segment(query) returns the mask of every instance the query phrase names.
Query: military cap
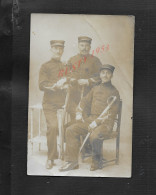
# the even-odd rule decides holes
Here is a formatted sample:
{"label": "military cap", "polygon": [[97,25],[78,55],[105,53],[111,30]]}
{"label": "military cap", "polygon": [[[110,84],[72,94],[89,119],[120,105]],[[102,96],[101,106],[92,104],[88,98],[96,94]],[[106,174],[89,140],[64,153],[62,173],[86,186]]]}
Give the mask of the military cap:
{"label": "military cap", "polygon": [[64,47],[64,45],[65,41],[61,40],[52,40],[50,41],[51,47],[56,46]]}
{"label": "military cap", "polygon": [[79,37],[78,38],[78,42],[86,42],[91,43],[92,39],[86,36],[81,36]]}
{"label": "military cap", "polygon": [[113,65],[105,64],[101,66],[103,67],[100,68],[100,71],[104,69],[108,69],[112,71],[113,73],[115,68]]}

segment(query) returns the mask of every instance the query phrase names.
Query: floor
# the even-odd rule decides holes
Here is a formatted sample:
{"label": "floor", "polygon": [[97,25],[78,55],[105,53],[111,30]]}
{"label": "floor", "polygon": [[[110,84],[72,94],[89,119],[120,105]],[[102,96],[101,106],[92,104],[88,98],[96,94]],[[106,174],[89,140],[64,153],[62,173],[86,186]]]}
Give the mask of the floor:
{"label": "floor", "polygon": [[[63,164],[64,162],[60,160],[55,160],[55,162],[56,166],[55,166],[50,170],[46,169],[45,166],[46,161],[47,157],[47,153],[46,138],[44,137],[40,139],[43,139],[42,143],[40,147],[40,152],[39,149],[39,145],[37,142],[33,144],[33,151],[32,149],[32,145],[29,139],[28,142],[28,151],[27,174],[30,175],[35,175],[56,176],[73,176],[94,177],[127,177],[127,178],[131,177],[131,150],[129,147],[129,143],[126,141],[122,141],[120,145],[120,154],[119,165],[114,165],[116,164],[112,163],[108,166],[104,167],[102,170],[90,171],[90,163],[91,159],[90,158],[86,159],[83,163],[80,158],[79,161],[79,169],[65,172],[60,172],[59,169]],[[115,156],[115,151],[114,153],[115,145],[115,140],[116,139],[112,140],[105,141],[103,145],[104,157],[109,160],[114,158]]]}

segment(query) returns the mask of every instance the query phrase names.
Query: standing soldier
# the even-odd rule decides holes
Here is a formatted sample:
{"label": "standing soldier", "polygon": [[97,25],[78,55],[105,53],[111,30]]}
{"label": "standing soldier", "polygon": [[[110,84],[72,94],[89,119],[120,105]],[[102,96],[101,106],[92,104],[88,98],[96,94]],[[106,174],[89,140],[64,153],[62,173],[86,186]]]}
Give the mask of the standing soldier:
{"label": "standing soldier", "polygon": [[72,87],[70,91],[69,103],[67,107],[67,110],[70,115],[71,119],[71,121],[74,121],[76,108],[79,103],[81,98],[87,94],[93,86],[99,82],[99,71],[101,67],[101,63],[99,59],[93,55],[89,54],[91,47],[91,43],[92,39],[88,37],[84,36],[80,36],[82,37],[78,37],[78,42],[79,54],[70,58],[67,64],[71,71],[70,77],[71,79],[71,83]]}
{"label": "standing soldier", "polygon": [[53,167],[54,163],[54,159],[58,159],[57,146],[57,135],[58,131],[57,116],[57,109],[60,109],[64,104],[65,100],[65,96],[66,94],[64,89],[62,89],[62,83],[63,79],[59,80],[59,79],[58,75],[59,71],[63,69],[63,64],[60,60],[64,50],[64,41],[60,40],[53,40],[51,41],[50,42],[51,46],[52,56],[51,60],[42,65],[40,70],[39,77],[39,86],[40,90],[44,92],[43,103],[42,101],[43,110],[45,115],[47,126],[47,138],[48,154],[48,158],[46,163],[46,167],[47,169],[51,169]]}

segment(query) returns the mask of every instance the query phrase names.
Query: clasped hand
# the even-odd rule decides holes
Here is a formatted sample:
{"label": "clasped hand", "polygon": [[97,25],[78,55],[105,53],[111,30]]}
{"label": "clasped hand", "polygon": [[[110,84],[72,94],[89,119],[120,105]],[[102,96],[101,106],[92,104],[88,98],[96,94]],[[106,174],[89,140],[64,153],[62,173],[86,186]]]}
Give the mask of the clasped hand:
{"label": "clasped hand", "polygon": [[97,127],[97,125],[96,121],[93,121],[89,126],[88,128],[90,132],[91,131],[95,128]]}
{"label": "clasped hand", "polygon": [[82,120],[82,113],[81,112],[77,112],[76,115],[76,120]]}
{"label": "clasped hand", "polygon": [[79,85],[89,85],[88,79],[79,79],[78,82]]}
{"label": "clasped hand", "polygon": [[67,80],[66,78],[64,78],[60,79],[58,82],[57,80],[56,87],[58,88],[62,88],[64,84]]}

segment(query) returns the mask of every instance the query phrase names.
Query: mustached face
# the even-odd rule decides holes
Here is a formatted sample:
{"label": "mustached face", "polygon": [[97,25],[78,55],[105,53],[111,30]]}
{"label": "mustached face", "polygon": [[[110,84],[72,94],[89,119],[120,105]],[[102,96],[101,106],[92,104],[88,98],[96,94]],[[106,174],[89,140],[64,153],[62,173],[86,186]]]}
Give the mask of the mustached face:
{"label": "mustached face", "polygon": [[113,76],[113,74],[111,70],[107,69],[103,69],[102,71],[101,69],[100,76],[100,77],[102,81],[102,83],[106,83],[110,81],[111,81],[111,80]]}
{"label": "mustached face", "polygon": [[60,59],[64,51],[64,47],[58,46],[53,46],[51,49],[52,53],[52,57],[56,59]]}
{"label": "mustached face", "polygon": [[88,55],[90,51],[91,47],[90,43],[86,42],[79,42],[78,45],[79,50],[80,54],[84,55]]}

